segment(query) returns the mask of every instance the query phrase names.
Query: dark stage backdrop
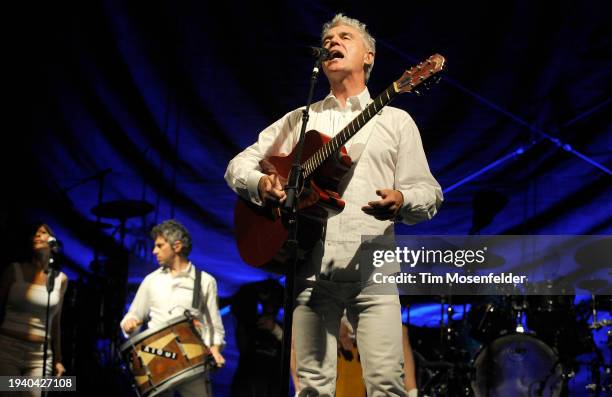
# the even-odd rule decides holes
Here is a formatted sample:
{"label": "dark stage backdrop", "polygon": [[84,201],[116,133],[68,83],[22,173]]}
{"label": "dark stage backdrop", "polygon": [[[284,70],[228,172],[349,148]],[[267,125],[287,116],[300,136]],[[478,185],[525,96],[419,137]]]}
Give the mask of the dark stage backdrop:
{"label": "dark stage backdrop", "polygon": [[[217,278],[221,298],[233,294],[241,284],[269,276],[240,262],[232,235],[235,197],[222,178],[229,159],[252,142],[263,128],[305,102],[312,61],[305,46],[318,44],[321,25],[339,11],[366,22],[377,41],[376,61],[368,89],[376,96],[410,66],[437,51],[448,58],[448,68],[441,83],[421,97],[406,94],[392,104],[408,111],[419,126],[432,172],[446,190],[444,206],[434,220],[412,227],[398,226],[399,232],[417,234],[610,234],[612,230],[612,122],[612,38],[609,28],[612,11],[608,1],[526,1],[488,2],[241,2],[181,1],[137,2],[111,0],[46,2],[22,11],[20,28],[14,34],[25,57],[22,85],[29,120],[11,134],[16,142],[6,149],[17,159],[8,167],[0,223],[4,240],[17,247],[20,225],[41,218],[52,224],[65,245],[65,270],[72,279],[89,272],[96,245],[102,259],[113,252],[127,253],[129,281],[135,285],[156,267],[148,232],[153,224],[174,217],[185,224],[194,236],[193,262]],[[99,230],[91,210],[101,200],[145,200],[155,207],[149,214],[127,219],[122,252],[118,219],[104,219],[107,227]],[[328,94],[328,85],[323,77],[316,90],[317,100]],[[3,264],[17,255],[9,250],[2,253]]]}

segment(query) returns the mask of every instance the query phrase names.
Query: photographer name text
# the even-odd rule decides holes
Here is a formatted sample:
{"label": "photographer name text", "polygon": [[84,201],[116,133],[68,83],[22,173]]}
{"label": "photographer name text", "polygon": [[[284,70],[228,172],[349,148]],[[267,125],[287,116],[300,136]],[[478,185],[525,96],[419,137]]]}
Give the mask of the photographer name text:
{"label": "photographer name text", "polygon": [[372,280],[378,284],[469,284],[523,284],[527,282],[528,278],[524,275],[516,275],[512,273],[491,273],[484,275],[461,275],[457,273],[447,273],[444,275],[437,275],[425,272],[417,273],[402,273],[387,275],[380,273],[373,273]]}

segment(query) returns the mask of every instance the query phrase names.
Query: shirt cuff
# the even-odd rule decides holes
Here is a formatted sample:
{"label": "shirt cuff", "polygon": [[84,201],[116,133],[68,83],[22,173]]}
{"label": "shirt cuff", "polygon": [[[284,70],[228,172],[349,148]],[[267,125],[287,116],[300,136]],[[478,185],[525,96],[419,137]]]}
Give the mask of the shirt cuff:
{"label": "shirt cuff", "polygon": [[266,175],[258,170],[251,170],[247,177],[247,189],[251,202],[260,206],[263,206],[263,203],[260,197],[258,188],[261,177]]}
{"label": "shirt cuff", "polygon": [[427,220],[431,220],[437,213],[437,208],[439,205],[437,196],[432,202],[423,196],[423,192],[418,189],[402,189],[398,190],[402,193],[404,199],[404,203],[395,219],[396,222],[402,222],[406,224],[411,225]]}
{"label": "shirt cuff", "polygon": [[218,336],[214,336],[213,339],[213,345],[219,346],[219,351],[223,350],[225,346],[225,342],[223,337]]}
{"label": "shirt cuff", "polygon": [[124,331],[123,325],[127,320],[132,319],[139,320],[136,316],[130,313],[127,313],[120,323],[120,329],[122,333],[125,338],[131,338],[129,337],[138,333],[141,327],[142,326],[137,327],[133,332],[129,334]]}

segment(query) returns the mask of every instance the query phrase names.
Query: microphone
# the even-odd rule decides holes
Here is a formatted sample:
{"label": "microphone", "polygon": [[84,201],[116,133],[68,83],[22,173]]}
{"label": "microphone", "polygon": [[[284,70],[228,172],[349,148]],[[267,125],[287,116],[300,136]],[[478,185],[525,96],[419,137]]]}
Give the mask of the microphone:
{"label": "microphone", "polygon": [[320,47],[316,47],[310,46],[311,52],[312,55],[316,57],[321,61],[325,61],[329,59],[330,59],[331,54],[329,50],[325,48]]}
{"label": "microphone", "polygon": [[47,241],[50,248],[52,252],[56,253],[59,252],[62,247],[62,245],[60,241],[58,240],[53,236],[49,236]]}

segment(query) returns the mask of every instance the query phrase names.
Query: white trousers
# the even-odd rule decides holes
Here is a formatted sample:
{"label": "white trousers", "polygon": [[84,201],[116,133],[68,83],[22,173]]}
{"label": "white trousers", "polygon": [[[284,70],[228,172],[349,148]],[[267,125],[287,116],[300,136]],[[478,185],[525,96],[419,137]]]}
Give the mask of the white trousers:
{"label": "white trousers", "polygon": [[401,315],[399,300],[397,295],[377,295],[370,292],[375,288],[363,287],[363,283],[341,282],[318,280],[311,283],[309,287],[299,290],[293,320],[293,330],[295,343],[298,378],[302,392],[300,396],[308,395],[306,390],[315,391],[322,397],[334,397],[337,368],[337,339],[340,321],[346,307],[348,318],[355,330],[368,397],[407,396],[404,385]]}
{"label": "white trousers", "polygon": [[[43,361],[44,353],[44,343],[30,342],[0,334],[0,375],[5,376],[42,376]],[[0,396],[22,397],[20,396],[37,397],[41,395],[41,391],[30,391],[26,392],[0,392]],[[50,348],[48,350],[46,372],[47,376],[52,376],[52,367],[53,355]]]}

